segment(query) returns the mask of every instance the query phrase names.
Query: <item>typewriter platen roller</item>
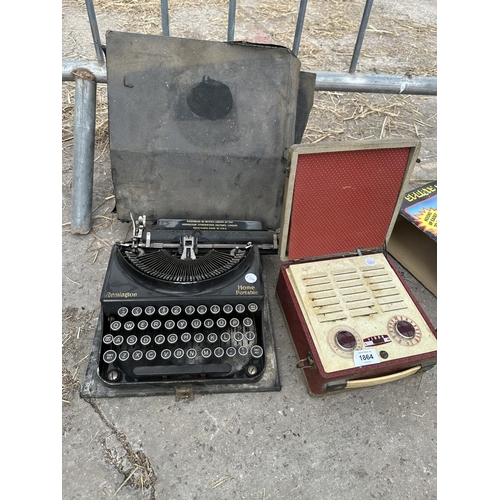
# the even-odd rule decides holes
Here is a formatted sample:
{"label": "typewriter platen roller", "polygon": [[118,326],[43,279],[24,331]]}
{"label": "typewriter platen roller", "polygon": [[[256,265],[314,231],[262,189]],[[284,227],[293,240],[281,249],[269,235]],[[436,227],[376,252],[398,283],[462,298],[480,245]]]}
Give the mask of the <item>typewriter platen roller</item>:
{"label": "typewriter platen roller", "polygon": [[266,369],[267,347],[265,314],[266,304],[261,269],[260,252],[273,251],[277,244],[274,232],[264,230],[257,221],[220,221],[158,220],[154,227],[148,229],[143,215],[136,222],[132,218],[133,234],[131,240],[113,245],[101,296],[101,333],[98,350],[97,375],[106,386],[115,388],[164,384],[215,384],[254,385],[262,378]]}

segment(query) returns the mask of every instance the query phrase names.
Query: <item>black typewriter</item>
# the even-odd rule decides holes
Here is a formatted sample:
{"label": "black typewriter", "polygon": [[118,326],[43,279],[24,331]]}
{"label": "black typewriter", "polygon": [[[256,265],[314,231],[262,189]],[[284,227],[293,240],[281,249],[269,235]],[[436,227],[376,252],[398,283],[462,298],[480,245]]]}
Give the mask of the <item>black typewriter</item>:
{"label": "black typewriter", "polygon": [[260,252],[273,251],[277,245],[275,234],[263,229],[257,221],[199,221],[160,219],[152,229],[146,229],[146,217],[142,216],[136,221],[132,218],[133,236],[129,242],[117,243],[113,246],[101,296],[101,334],[97,372],[100,379],[108,386],[122,386],[156,384],[167,381],[174,383],[201,382],[231,384],[251,383],[260,380],[266,368],[266,347],[263,317],[265,292],[261,274]]}

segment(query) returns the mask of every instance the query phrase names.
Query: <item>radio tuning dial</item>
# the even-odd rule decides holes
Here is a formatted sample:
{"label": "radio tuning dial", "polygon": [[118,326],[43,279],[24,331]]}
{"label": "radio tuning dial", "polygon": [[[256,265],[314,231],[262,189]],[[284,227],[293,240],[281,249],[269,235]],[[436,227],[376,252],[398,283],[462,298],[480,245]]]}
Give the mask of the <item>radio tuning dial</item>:
{"label": "radio tuning dial", "polygon": [[335,341],[340,348],[348,351],[356,349],[357,342],[355,336],[350,332],[346,330],[342,330],[337,332],[335,336]]}
{"label": "radio tuning dial", "polygon": [[416,332],[414,326],[409,322],[404,320],[400,320],[396,322],[395,327],[396,332],[402,337],[406,339],[411,339],[415,337]]}

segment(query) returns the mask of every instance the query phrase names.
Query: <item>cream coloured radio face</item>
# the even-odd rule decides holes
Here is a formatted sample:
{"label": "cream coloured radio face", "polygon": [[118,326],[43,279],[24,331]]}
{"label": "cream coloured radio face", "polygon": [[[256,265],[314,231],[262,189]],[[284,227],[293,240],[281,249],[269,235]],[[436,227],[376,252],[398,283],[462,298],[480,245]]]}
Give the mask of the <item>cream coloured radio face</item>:
{"label": "cream coloured radio face", "polygon": [[286,270],[324,369],[328,373],[369,364],[375,364],[437,350],[437,341],[420,312],[383,254],[378,253],[370,255],[291,264]]}

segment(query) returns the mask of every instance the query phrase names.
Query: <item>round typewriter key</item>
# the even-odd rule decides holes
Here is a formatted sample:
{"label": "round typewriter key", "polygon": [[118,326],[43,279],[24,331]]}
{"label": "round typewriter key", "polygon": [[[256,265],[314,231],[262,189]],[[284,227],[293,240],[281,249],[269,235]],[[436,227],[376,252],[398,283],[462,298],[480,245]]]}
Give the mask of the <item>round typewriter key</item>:
{"label": "round typewriter key", "polygon": [[205,328],[211,329],[214,325],[215,324],[213,319],[209,318],[205,320],[204,323]]}
{"label": "round typewriter key", "polygon": [[243,339],[243,333],[241,332],[235,332],[233,335],[234,340],[237,342],[241,342]]}
{"label": "round typewriter key", "polygon": [[201,327],[202,323],[200,319],[194,319],[191,324],[192,328],[197,329]]}
{"label": "round typewriter key", "polygon": [[233,306],[230,304],[225,304],[223,307],[223,309],[224,313],[229,314],[233,311]]}
{"label": "round typewriter key", "polygon": [[136,335],[129,335],[126,341],[128,345],[132,346],[136,344],[138,340]]}
{"label": "round typewriter key", "polygon": [[119,308],[117,312],[118,316],[123,317],[127,315],[128,313],[128,308],[123,306]]}
{"label": "round typewriter key", "polygon": [[124,337],[120,335],[118,335],[114,337],[113,342],[114,345],[119,346],[124,342]]}
{"label": "round typewriter key", "polygon": [[164,325],[167,330],[172,330],[175,326],[175,322],[172,320],[167,320]]}
{"label": "round typewriter key", "polygon": [[263,353],[263,351],[262,347],[258,345],[255,345],[251,347],[251,353],[254,358],[258,358],[262,357]]}
{"label": "round typewriter key", "polygon": [[155,359],[156,355],[156,354],[155,350],[151,350],[153,349],[149,350],[148,350],[145,355],[146,359],[150,361]]}
{"label": "round typewriter key", "polygon": [[124,325],[124,329],[127,331],[132,331],[134,329],[135,325],[133,321],[127,321]]}
{"label": "round typewriter key", "polygon": [[214,355],[218,358],[222,357],[224,354],[224,349],[220,347],[216,347],[214,350]]}
{"label": "round typewriter key", "polygon": [[193,315],[196,310],[194,306],[190,305],[189,305],[185,307],[185,313],[189,315]]}
{"label": "round typewriter key", "polygon": [[113,321],[110,326],[110,329],[113,331],[118,331],[121,327],[121,322],[119,321]]}
{"label": "round typewriter key", "polygon": [[182,319],[177,322],[177,327],[180,329],[185,329],[187,326],[187,321],[183,319]]}
{"label": "round typewriter key", "polygon": [[235,348],[231,346],[226,349],[226,354],[230,357],[234,357],[236,354],[236,348]]}
{"label": "round typewriter key", "polygon": [[217,340],[217,334],[215,333],[209,333],[207,337],[208,342],[213,343],[215,343]]}
{"label": "round typewriter key", "polygon": [[215,304],[210,307],[211,314],[218,314],[220,311],[220,306],[216,304]]}
{"label": "round typewriter key", "polygon": [[121,351],[118,356],[118,359],[121,361],[127,361],[129,359],[130,355],[128,351]]}
{"label": "round typewriter key", "polygon": [[223,332],[221,335],[221,341],[224,342],[229,342],[230,340],[230,334],[227,332]]}
{"label": "round typewriter key", "polygon": [[106,344],[111,344],[113,340],[113,336],[110,334],[108,334],[103,337],[103,343]]}
{"label": "round typewriter key", "polygon": [[206,359],[210,357],[212,353],[211,349],[209,348],[203,348],[201,351],[201,355]]}
{"label": "round typewriter key", "polygon": [[161,321],[156,319],[151,322],[151,325],[152,329],[157,330],[160,328],[161,328]]}
{"label": "round typewriter key", "polygon": [[235,328],[239,326],[240,322],[238,318],[231,318],[229,322],[231,327]]}
{"label": "round typewriter key", "polygon": [[164,343],[166,339],[164,335],[160,334],[155,337],[155,343],[158,345],[160,345]]}
{"label": "round typewriter key", "polygon": [[138,329],[142,331],[146,330],[148,326],[148,322],[145,320],[140,320],[138,324]]}
{"label": "round typewriter key", "polygon": [[141,344],[145,346],[150,344],[151,342],[151,337],[148,335],[143,335],[140,340]]}
{"label": "round typewriter key", "polygon": [[132,315],[136,317],[141,315],[142,313],[142,308],[138,306],[137,306],[132,309]]}
{"label": "round typewriter key", "polygon": [[227,323],[226,319],[222,318],[219,318],[217,321],[217,326],[220,328],[224,328],[227,324]]}
{"label": "round typewriter key", "polygon": [[170,349],[164,349],[163,351],[162,349],[161,355],[162,359],[166,360],[170,358],[172,353],[171,353]]}
{"label": "round typewriter key", "polygon": [[239,355],[244,356],[246,356],[248,353],[248,348],[245,346],[240,346],[238,349],[238,351]]}
{"label": "round typewriter key", "polygon": [[186,332],[181,335],[181,340],[184,342],[189,342],[191,339],[191,334],[187,332]]}
{"label": "round typewriter key", "polygon": [[155,307],[153,306],[147,306],[144,311],[146,315],[150,316],[154,314],[155,312]]}
{"label": "round typewriter key", "polygon": [[198,305],[197,312],[201,315],[202,315],[206,314],[207,310],[208,310],[206,305],[200,305],[199,307]]}
{"label": "round typewriter key", "polygon": [[171,313],[174,315],[178,315],[182,312],[182,308],[181,307],[176,305],[171,308]]}
{"label": "round typewriter key", "polygon": [[241,314],[242,313],[245,311],[245,306],[242,304],[238,304],[235,306],[235,310],[236,312]]}
{"label": "round typewriter key", "polygon": [[191,348],[186,351],[186,356],[190,359],[194,359],[196,357],[197,353],[195,349],[193,348]]}
{"label": "round typewriter key", "polygon": [[167,337],[167,341],[171,344],[173,344],[177,342],[178,338],[179,337],[175,334],[171,334]]}
{"label": "round typewriter key", "polygon": [[195,342],[199,343],[203,342],[204,338],[204,335],[201,333],[196,333],[193,338]]}
{"label": "round typewriter key", "polygon": [[132,359],[136,361],[137,361],[141,360],[143,356],[143,352],[141,350],[137,350],[132,353]]}
{"label": "round typewriter key", "polygon": [[249,341],[253,341],[255,338],[255,333],[251,331],[247,331],[245,334],[246,339]]}
{"label": "round typewriter key", "polygon": [[111,363],[115,361],[117,357],[117,353],[116,352],[112,350],[107,350],[103,355],[103,361],[106,363]]}
{"label": "round typewriter key", "polygon": [[169,310],[170,309],[166,306],[162,306],[158,309],[158,313],[160,316],[164,316],[168,314]]}
{"label": "round typewriter key", "polygon": [[253,303],[249,303],[251,304],[248,304],[248,310],[253,313],[254,311],[255,313],[258,309],[258,308],[257,304]]}
{"label": "round typewriter key", "polygon": [[184,350],[180,348],[177,348],[174,352],[174,357],[178,359],[182,358],[184,355]]}
{"label": "round typewriter key", "polygon": [[250,318],[247,317],[243,319],[243,325],[247,327],[249,327],[253,325],[253,320]]}

